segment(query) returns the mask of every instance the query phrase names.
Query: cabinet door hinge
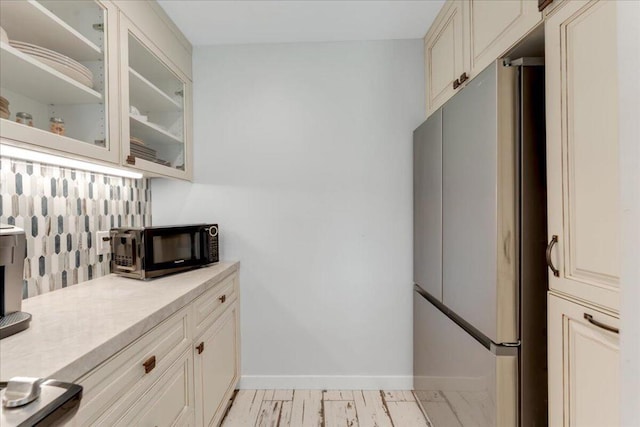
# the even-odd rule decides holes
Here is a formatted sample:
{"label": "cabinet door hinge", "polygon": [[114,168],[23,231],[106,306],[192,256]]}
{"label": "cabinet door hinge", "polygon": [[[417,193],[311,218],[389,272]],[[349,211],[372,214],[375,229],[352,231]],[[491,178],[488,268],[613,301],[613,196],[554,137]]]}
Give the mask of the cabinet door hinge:
{"label": "cabinet door hinge", "polygon": [[100,23],[97,23],[92,25],[93,29],[100,32],[104,32],[104,24]]}

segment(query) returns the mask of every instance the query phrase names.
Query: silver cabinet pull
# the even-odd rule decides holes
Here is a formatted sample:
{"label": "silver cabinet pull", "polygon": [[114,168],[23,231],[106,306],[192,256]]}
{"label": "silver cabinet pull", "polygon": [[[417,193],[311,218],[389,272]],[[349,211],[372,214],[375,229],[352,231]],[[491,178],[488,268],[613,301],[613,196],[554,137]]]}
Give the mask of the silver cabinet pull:
{"label": "silver cabinet pull", "polygon": [[584,312],[584,317],[587,321],[595,326],[608,331],[612,332],[616,334],[619,334],[619,329],[605,324],[598,321],[594,319],[592,315],[585,313]]}
{"label": "silver cabinet pull", "polygon": [[558,241],[558,237],[557,235],[553,235],[551,240],[548,245],[546,251],[546,259],[548,267],[552,270],[553,274],[556,278],[560,276],[559,270],[554,267],[551,257],[551,253],[554,246]]}

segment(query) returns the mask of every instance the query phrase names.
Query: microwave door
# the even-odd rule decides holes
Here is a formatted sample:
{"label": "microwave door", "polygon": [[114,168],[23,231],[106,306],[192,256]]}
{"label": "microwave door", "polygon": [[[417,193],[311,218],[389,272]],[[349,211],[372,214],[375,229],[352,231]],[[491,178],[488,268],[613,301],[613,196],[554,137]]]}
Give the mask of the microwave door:
{"label": "microwave door", "polygon": [[146,270],[150,271],[167,270],[171,269],[201,265],[205,255],[203,252],[201,230],[188,227],[181,229],[151,229],[145,230],[146,250]]}
{"label": "microwave door", "polygon": [[164,265],[169,264],[176,265],[185,264],[193,258],[194,247],[193,243],[194,237],[189,233],[181,233],[179,234],[157,235],[152,237],[153,241],[151,245],[152,253],[152,261],[154,265]]}

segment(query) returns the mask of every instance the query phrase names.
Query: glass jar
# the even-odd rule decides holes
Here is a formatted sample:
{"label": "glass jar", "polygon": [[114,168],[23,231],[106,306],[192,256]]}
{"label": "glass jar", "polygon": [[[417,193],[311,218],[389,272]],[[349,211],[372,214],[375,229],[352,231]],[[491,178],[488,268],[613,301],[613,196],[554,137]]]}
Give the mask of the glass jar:
{"label": "glass jar", "polygon": [[33,119],[32,115],[26,112],[19,112],[17,113],[16,114],[16,122],[19,123],[32,127],[33,127]]}
{"label": "glass jar", "polygon": [[65,126],[64,121],[62,118],[52,117],[50,119],[50,132],[60,135],[64,135],[65,131]]}

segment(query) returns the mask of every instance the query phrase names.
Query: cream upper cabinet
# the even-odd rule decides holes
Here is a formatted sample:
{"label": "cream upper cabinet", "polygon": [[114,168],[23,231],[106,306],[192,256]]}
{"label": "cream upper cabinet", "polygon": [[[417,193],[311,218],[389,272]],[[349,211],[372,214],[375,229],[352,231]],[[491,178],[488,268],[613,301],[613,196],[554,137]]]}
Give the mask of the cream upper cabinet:
{"label": "cream upper cabinet", "polygon": [[21,1],[0,1],[0,24],[10,40],[1,39],[0,44],[0,137],[6,143],[76,158],[105,162],[137,169],[146,175],[191,179],[191,142],[192,48],[188,41],[157,3],[152,1],[106,0],[65,1],[54,0],[25,0]]}
{"label": "cream upper cabinet", "polygon": [[152,0],[142,1],[120,0],[111,0],[126,17],[136,25],[170,61],[172,66],[180,70],[187,78],[192,79],[192,47],[190,43],[180,30],[157,2]]}
{"label": "cream upper cabinet", "polygon": [[473,77],[502,55],[512,46],[542,21],[542,13],[538,11],[538,0],[472,0],[464,3],[468,10],[467,14],[469,25],[468,38],[470,45],[470,72]]}
{"label": "cream upper cabinet", "polygon": [[464,50],[469,47],[464,43],[464,30],[463,3],[459,1],[451,1],[446,3],[425,37],[425,65],[427,112],[427,117],[439,107],[457,91],[454,85],[466,68],[468,55]]}
{"label": "cream upper cabinet", "polygon": [[192,82],[155,44],[142,30],[121,12],[120,19],[121,65],[120,70],[120,79],[122,163],[151,175],[167,176],[185,179],[191,179],[191,110]]}
{"label": "cream upper cabinet", "polygon": [[602,0],[598,1],[569,1],[553,10],[545,24],[547,155],[548,191],[549,285],[551,289],[614,311],[619,310],[620,242],[620,223],[621,211],[619,193],[617,48],[616,25],[617,2]]}
{"label": "cream upper cabinet", "polygon": [[549,377],[549,426],[619,426],[619,392],[620,384],[619,361],[619,336],[617,330],[619,321],[614,317],[550,294],[548,307],[549,361],[548,369]]}
{"label": "cream upper cabinet", "polygon": [[[109,1],[28,1],[0,1],[0,26],[6,31],[9,40],[0,40],[0,97],[0,137],[5,142],[21,145],[25,143],[44,151],[54,150],[63,154],[114,163],[118,163],[120,146],[118,115],[118,41],[117,8]],[[65,123],[55,123],[55,130],[51,126],[52,118]],[[32,119],[19,118],[27,113]]]}
{"label": "cream upper cabinet", "polygon": [[538,11],[538,4],[536,0],[448,0],[425,35],[425,80],[427,117],[437,109],[486,67],[504,54],[539,24],[542,20],[542,13]]}

